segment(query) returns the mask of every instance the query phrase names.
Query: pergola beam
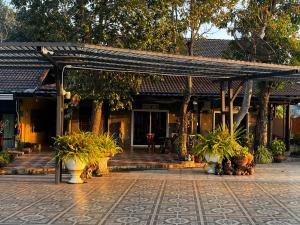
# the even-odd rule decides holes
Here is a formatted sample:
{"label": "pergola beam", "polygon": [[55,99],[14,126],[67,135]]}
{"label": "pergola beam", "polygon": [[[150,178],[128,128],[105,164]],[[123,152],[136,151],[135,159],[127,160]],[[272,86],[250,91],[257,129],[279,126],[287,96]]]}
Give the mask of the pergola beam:
{"label": "pergola beam", "polygon": [[247,80],[257,79],[270,78],[284,78],[284,76],[293,75],[296,77],[300,76],[298,75],[299,71],[298,69],[294,69],[292,70],[282,71],[267,73],[257,73],[245,75],[235,76],[228,78],[221,78],[220,80],[230,81]]}

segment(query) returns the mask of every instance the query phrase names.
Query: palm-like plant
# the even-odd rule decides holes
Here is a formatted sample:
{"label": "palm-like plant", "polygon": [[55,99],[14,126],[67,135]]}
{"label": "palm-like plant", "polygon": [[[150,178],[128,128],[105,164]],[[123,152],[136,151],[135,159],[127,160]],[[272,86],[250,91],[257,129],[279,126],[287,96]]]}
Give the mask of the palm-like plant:
{"label": "palm-like plant", "polygon": [[61,136],[56,137],[54,145],[55,147],[55,157],[60,161],[64,163],[70,158],[72,158],[76,161],[77,160],[87,164],[97,164],[100,159],[104,157],[109,157],[113,156],[118,153],[122,152],[122,148],[117,145],[115,140],[108,134],[102,135],[96,135],[91,132],[78,132],[67,135]]}
{"label": "palm-like plant", "polygon": [[242,147],[239,142],[242,133],[243,133],[242,129],[235,127],[232,135],[227,127],[220,127],[212,132],[206,135],[198,135],[193,151],[195,155],[202,156],[208,155],[209,157],[218,156],[218,162],[221,163],[225,159],[230,159],[235,156],[243,155],[248,153],[248,147]]}

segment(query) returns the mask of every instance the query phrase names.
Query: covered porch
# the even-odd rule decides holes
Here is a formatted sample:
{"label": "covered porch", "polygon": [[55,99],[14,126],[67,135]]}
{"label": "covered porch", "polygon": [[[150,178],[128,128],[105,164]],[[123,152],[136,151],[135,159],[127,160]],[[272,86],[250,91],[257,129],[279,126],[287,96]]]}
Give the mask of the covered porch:
{"label": "covered porch", "polygon": [[[228,123],[230,131],[233,132],[234,101],[242,89],[242,84],[249,80],[299,80],[299,67],[238,61],[200,57],[192,57],[122,49],[91,45],[63,43],[40,43],[1,43],[0,46],[3,59],[0,63],[0,67],[21,68],[25,70],[29,68],[38,67],[51,68],[48,77],[48,82],[56,82],[57,105],[56,118],[56,135],[63,135],[64,102],[63,81],[64,71],[68,69],[79,70],[122,72],[146,74],[152,74],[166,76],[181,76],[188,77],[187,83],[191,83],[193,77],[211,78],[214,82],[218,82],[220,86],[221,105],[220,109],[222,126]],[[56,183],[59,183],[61,179],[61,165],[56,164]],[[226,107],[228,110],[228,119],[226,123]],[[285,140],[290,141],[289,136]],[[239,82],[236,87],[235,82]]]}

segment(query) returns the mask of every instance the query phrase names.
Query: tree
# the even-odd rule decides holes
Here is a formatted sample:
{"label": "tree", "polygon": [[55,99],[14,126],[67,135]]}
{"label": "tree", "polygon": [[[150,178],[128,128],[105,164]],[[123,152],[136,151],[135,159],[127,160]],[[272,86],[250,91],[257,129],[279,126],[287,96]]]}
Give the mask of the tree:
{"label": "tree", "polygon": [[13,10],[1,0],[0,1],[0,43],[10,38],[10,36],[16,24],[15,18],[15,14]]}
{"label": "tree", "polygon": [[[187,42],[188,55],[193,56],[195,52],[193,52],[196,40],[203,37],[206,33],[208,33],[213,25],[219,26],[225,23],[229,19],[230,11],[235,5],[238,0],[185,0],[180,10],[181,16],[185,24],[185,31],[189,38]],[[184,156],[187,152],[187,112],[189,103],[192,96],[192,77],[188,76],[186,82],[186,88],[181,108],[181,127],[180,132],[181,140],[181,154]]]}
{"label": "tree", "polygon": [[[76,0],[72,1],[64,0],[47,0],[43,1],[35,0],[11,0],[17,11],[17,18],[19,25],[15,39],[26,41],[67,41],[98,44],[136,49],[166,52],[174,52],[180,51],[184,39],[182,30],[181,19],[176,16],[177,5],[182,1],[170,0],[159,0],[155,1],[143,0],[127,0],[115,1],[103,0],[99,1],[83,0]],[[93,108],[92,129],[95,133],[99,132],[102,110],[103,101],[107,101],[113,109],[117,109],[130,107],[131,95],[137,88],[141,80],[145,78],[145,75],[114,73],[83,73],[81,70],[81,74],[77,72],[70,75],[73,81],[69,83],[69,87],[75,92],[79,93],[84,98],[89,98],[93,99]]]}
{"label": "tree", "polygon": [[[227,57],[246,60],[270,63],[287,64],[296,64],[299,60],[299,40],[297,34],[299,30],[300,20],[300,8],[299,1],[295,0],[244,0],[243,7],[239,7],[232,15],[232,20],[233,26],[229,30],[236,40],[232,43],[230,52]],[[267,125],[269,100],[272,89],[283,85],[268,81],[263,81],[258,84],[261,98],[259,98],[258,128],[257,130],[258,144],[266,145],[267,141]],[[244,116],[245,112],[247,112],[250,105],[251,94],[252,90],[251,83],[248,82],[248,88],[246,88],[242,109],[242,114],[238,114],[238,124]]]}

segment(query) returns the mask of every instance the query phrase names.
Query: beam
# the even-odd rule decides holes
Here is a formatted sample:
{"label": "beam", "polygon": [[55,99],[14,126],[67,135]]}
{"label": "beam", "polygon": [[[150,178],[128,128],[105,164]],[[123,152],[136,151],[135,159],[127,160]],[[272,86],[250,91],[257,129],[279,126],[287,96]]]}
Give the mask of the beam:
{"label": "beam", "polygon": [[[57,68],[56,77],[56,89],[57,97],[56,95],[57,100],[56,113],[56,136],[64,135],[63,134],[63,118],[64,110],[63,95],[62,76],[62,71]],[[55,184],[59,184],[61,181],[61,164],[56,158],[55,167]]]}
{"label": "beam", "polygon": [[237,96],[240,92],[242,90],[243,86],[245,83],[245,81],[241,81],[237,89],[234,93],[232,99],[233,102],[235,100]]}
{"label": "beam", "polygon": [[233,96],[233,92],[232,81],[229,81],[228,84],[228,95],[229,111],[229,130],[230,134],[233,134],[234,123],[233,120],[233,103],[234,101]]}
{"label": "beam", "polygon": [[268,145],[270,146],[272,141],[273,125],[273,108],[274,108],[273,104],[269,104],[268,111]]}
{"label": "beam", "polygon": [[290,104],[289,102],[286,106],[286,115],[285,120],[286,118],[285,127],[285,139],[286,151],[290,151],[290,134],[291,130],[290,132],[291,127],[290,126],[291,122],[290,115]]}
{"label": "beam", "polygon": [[260,79],[266,78],[279,77],[277,78],[282,77],[284,78],[284,76],[296,74],[295,77],[299,77],[299,71],[298,69],[294,69],[292,70],[282,71],[267,73],[256,73],[244,75],[236,76],[228,78],[220,78],[220,80],[231,81],[243,80]]}
{"label": "beam", "polygon": [[222,128],[225,128],[226,126],[226,115],[225,113],[226,109],[225,88],[225,83],[223,80],[220,84],[220,88],[221,102],[221,112],[222,124]]}

